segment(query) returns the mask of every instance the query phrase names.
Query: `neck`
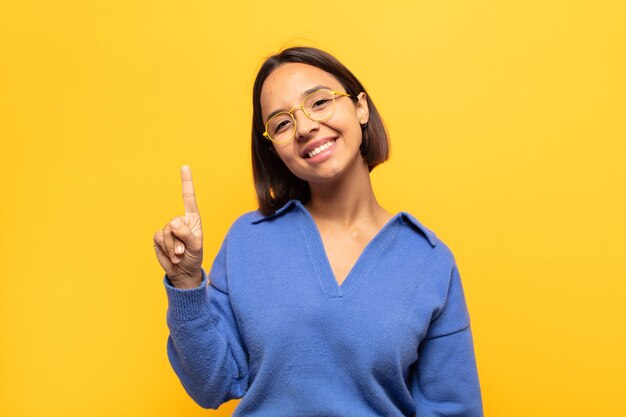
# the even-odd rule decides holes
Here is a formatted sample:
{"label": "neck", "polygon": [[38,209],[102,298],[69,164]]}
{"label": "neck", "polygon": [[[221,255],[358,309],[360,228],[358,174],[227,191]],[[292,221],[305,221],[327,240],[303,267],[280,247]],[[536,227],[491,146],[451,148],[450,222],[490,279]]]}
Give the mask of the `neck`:
{"label": "neck", "polygon": [[361,160],[357,168],[347,171],[346,175],[332,181],[316,183],[310,183],[311,197],[306,206],[313,218],[319,222],[331,222],[349,228],[353,225],[362,221],[377,222],[382,217],[386,217],[387,212],[378,204],[374,194],[369,174],[369,170],[366,163]]}

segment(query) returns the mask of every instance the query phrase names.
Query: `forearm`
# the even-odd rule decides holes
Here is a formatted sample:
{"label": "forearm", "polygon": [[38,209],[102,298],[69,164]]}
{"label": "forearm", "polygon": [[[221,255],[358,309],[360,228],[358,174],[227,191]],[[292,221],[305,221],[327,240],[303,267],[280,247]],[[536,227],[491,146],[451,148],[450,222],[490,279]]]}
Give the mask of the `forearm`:
{"label": "forearm", "polygon": [[235,358],[228,333],[218,317],[212,313],[211,303],[219,302],[219,297],[227,297],[216,290],[210,295],[206,285],[207,279],[204,273],[200,286],[186,290],[172,287],[166,282],[169,304],[167,323],[170,330],[167,347],[168,355],[171,365],[188,393],[197,403],[206,408],[216,408],[225,401],[243,395],[241,388],[246,385],[243,380],[247,376]]}

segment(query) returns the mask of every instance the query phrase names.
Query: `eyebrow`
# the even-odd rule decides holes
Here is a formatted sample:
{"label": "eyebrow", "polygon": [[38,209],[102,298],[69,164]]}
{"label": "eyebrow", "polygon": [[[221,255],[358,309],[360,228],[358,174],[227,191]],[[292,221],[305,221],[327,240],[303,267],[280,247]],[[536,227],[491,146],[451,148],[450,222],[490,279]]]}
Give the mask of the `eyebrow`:
{"label": "eyebrow", "polygon": [[[301,95],[301,97],[305,97],[310,94],[318,90],[323,89],[332,90],[330,87],[322,85],[318,85],[304,91]],[[284,109],[279,109],[270,113],[267,117],[265,121],[265,123],[275,115],[282,112],[286,112],[288,110]]]}

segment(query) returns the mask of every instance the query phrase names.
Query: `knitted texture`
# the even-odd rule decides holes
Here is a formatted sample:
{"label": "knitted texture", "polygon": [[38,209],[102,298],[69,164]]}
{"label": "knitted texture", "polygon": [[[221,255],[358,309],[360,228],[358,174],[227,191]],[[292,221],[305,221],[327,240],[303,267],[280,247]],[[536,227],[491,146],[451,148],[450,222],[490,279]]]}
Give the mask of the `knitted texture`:
{"label": "knitted texture", "polygon": [[190,396],[202,407],[215,408],[232,398],[242,398],[233,417],[408,416],[482,416],[482,404],[469,319],[458,269],[450,249],[410,214],[402,212],[394,216],[369,243],[341,285],[335,279],[318,230],[310,214],[300,202],[292,200],[270,217],[254,212],[243,215],[232,225],[207,277],[204,271],[202,285],[193,289],[175,289],[166,277],[164,282],[169,302],[167,320],[170,331],[167,347],[170,363]]}

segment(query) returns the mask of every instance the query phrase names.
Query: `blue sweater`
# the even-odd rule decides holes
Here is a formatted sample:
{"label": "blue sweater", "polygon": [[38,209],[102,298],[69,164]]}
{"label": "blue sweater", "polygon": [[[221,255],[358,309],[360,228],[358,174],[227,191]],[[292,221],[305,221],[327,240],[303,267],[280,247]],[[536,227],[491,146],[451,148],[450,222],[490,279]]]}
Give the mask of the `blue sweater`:
{"label": "blue sweater", "polygon": [[233,416],[309,417],[429,416],[482,416],[482,405],[469,320],[458,270],[453,255],[446,245],[408,213],[401,212],[394,216],[369,243],[340,287],[335,279],[314,221],[300,201],[292,200],[272,215],[263,217],[258,211],[244,214],[230,228],[208,276],[203,272],[203,283],[196,289],[177,289],[165,278],[165,286],[169,302],[167,321],[170,331],[167,348],[170,362],[189,395],[202,407],[215,408],[232,398],[242,398]]}

